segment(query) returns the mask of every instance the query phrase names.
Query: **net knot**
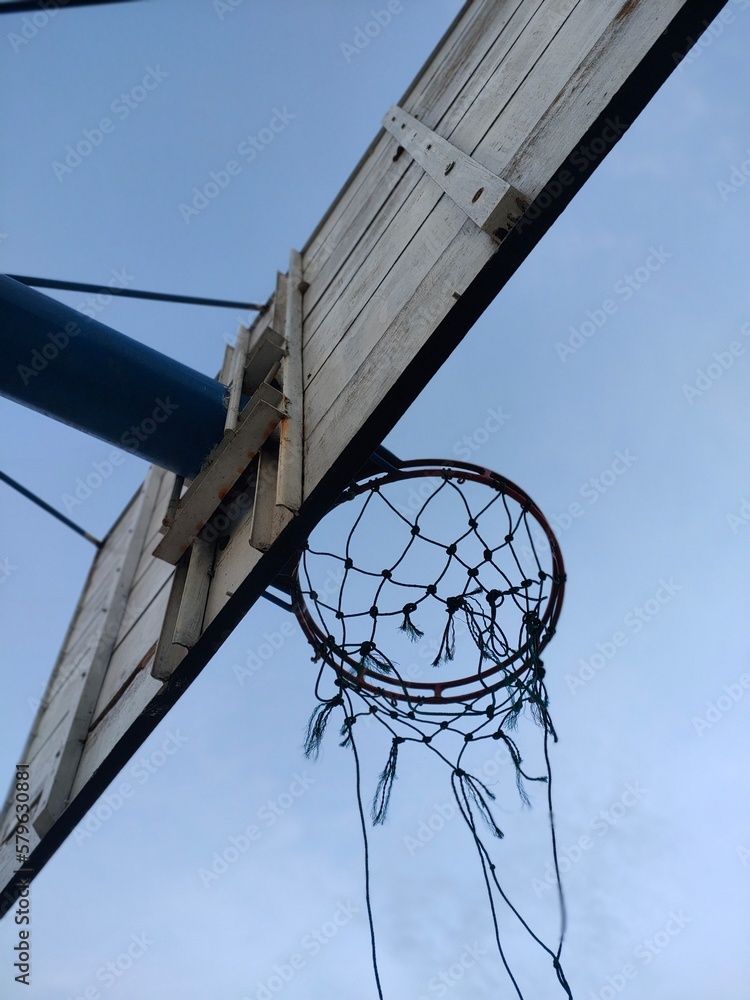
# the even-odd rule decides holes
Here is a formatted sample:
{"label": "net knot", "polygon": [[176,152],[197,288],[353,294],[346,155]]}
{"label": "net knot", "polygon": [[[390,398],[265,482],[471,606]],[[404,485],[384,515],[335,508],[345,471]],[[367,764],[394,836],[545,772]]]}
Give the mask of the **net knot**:
{"label": "net knot", "polygon": [[399,630],[407,634],[411,641],[416,641],[424,636],[424,632],[415,625],[411,619],[410,614],[417,610],[417,604],[413,603],[406,603],[403,608],[404,619],[402,623],[399,627]]}

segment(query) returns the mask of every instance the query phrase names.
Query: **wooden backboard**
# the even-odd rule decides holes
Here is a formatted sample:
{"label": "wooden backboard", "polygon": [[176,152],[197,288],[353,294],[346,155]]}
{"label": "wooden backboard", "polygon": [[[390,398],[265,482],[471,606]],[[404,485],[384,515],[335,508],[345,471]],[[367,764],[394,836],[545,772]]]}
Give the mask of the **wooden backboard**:
{"label": "wooden backboard", "polygon": [[155,468],[114,526],[96,558],[22,756],[30,774],[29,850],[20,876],[14,812],[7,806],[0,823],[0,913],[12,905],[22,880],[37,873],[279,573],[304,539],[617,141],[722,5],[722,0],[470,0],[397,106],[383,110],[383,125],[324,218],[278,283],[276,295],[248,335],[256,346],[278,336],[301,345],[296,372],[287,351],[284,406],[270,394],[263,404],[279,414],[282,442],[295,427],[300,441],[299,486],[279,472],[279,455],[294,455],[294,443],[267,445],[254,460],[252,482],[239,470],[228,493],[214,492],[224,526],[193,544],[199,530],[160,535],[174,487],[174,475]]}

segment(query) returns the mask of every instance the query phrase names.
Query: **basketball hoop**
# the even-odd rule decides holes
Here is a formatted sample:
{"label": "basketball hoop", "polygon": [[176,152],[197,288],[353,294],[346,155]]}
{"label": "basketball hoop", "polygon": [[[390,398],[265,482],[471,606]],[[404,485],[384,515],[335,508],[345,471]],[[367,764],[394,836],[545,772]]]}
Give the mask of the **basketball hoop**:
{"label": "basketball hoop", "polygon": [[[572,995],[560,963],[565,921],[553,820],[548,738],[557,739],[549,713],[541,653],[554,634],[562,604],[565,580],[562,554],[548,522],[527,493],[501,475],[468,462],[425,460],[404,462],[373,474],[371,467],[353,483],[315,529],[293,564],[290,588],[292,607],[320,665],[315,690],[318,703],[308,723],[305,754],[316,757],[332,712],[342,710],[341,745],[354,751],[358,804],[365,846],[365,883],[376,981],[381,998],[370,897],[367,839],[361,793],[360,761],[355,736],[356,723],[363,717],[379,722],[391,738],[391,748],[372,801],[372,823],[384,823],[396,775],[399,750],[404,744],[420,743],[450,767],[452,792],[477,849],[490,904],[498,952],[519,997],[523,996],[503,950],[497,906],[504,903],[551,960],[558,982],[570,999]],[[546,782],[554,869],[557,874],[562,928],[555,951],[533,932],[500,884],[498,871],[480,834],[480,817],[495,837],[504,837],[491,811],[496,794],[468,770],[472,747],[484,739],[501,741],[515,770],[518,794],[529,805],[523,782]],[[525,771],[514,731],[527,711],[542,729],[545,775],[531,776]]]}
{"label": "basketball hoop", "polygon": [[[552,530],[538,507],[523,490],[495,472],[465,462],[425,460],[404,462],[398,470],[364,477],[348,489],[336,508],[353,505],[354,515],[340,520],[351,525],[343,552],[324,552],[309,544],[301,551],[293,573],[292,602],[301,626],[317,657],[332,666],[343,684],[372,695],[407,703],[413,710],[423,705],[471,703],[522,680],[552,636],[561,610],[565,578],[562,555]],[[428,626],[414,623],[431,606],[430,622],[438,621],[442,649],[436,667],[456,658],[448,632],[461,620],[474,644],[475,671],[467,676],[422,681],[402,674],[378,626],[398,620],[398,630],[412,639],[422,639]],[[405,545],[390,565],[374,569],[355,565],[350,553],[356,534],[367,532],[367,523],[386,513],[392,531],[404,537]],[[342,573],[337,606],[321,597],[320,581],[316,576],[316,560],[340,565]],[[436,504],[446,516],[451,503],[463,516],[453,537],[438,539],[430,529],[438,518],[432,515]],[[436,579],[421,580],[418,552],[432,549],[444,552]],[[391,498],[396,486],[416,480],[421,487],[410,491],[411,508]],[[352,605],[353,596],[373,595],[365,607]],[[414,575],[405,580],[402,568],[407,558]]]}

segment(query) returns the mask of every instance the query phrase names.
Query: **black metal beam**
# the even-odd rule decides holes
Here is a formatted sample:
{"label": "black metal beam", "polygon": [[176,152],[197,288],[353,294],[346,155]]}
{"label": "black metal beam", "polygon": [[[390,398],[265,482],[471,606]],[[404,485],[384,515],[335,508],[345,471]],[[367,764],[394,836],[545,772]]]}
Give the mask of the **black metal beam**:
{"label": "black metal beam", "polygon": [[89,6],[127,2],[133,2],[133,0],[9,0],[9,2],[0,3],[0,13],[24,13],[40,11],[47,12],[51,10],[55,11],[68,7]]}
{"label": "black metal beam", "polygon": [[31,287],[88,292],[125,297],[199,305],[243,309],[257,311],[262,313],[266,311],[267,305],[238,301],[162,293],[84,283],[8,274],[7,276],[18,282]]}

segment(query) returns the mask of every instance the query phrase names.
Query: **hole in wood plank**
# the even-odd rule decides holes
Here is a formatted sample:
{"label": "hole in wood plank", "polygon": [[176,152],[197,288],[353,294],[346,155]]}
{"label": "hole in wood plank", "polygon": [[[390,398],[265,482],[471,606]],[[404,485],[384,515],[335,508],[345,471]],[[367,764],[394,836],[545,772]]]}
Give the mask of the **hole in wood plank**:
{"label": "hole in wood plank", "polygon": [[393,163],[394,162],[399,159],[399,158],[402,154],[404,151],[404,147],[400,145],[399,145],[392,159]]}
{"label": "hole in wood plank", "polygon": [[450,161],[446,166],[444,170],[444,174],[447,175],[451,172],[455,165],[455,161]]}
{"label": "hole in wood plank", "polygon": [[484,187],[479,188],[472,198],[472,203],[473,203],[477,202],[479,198],[480,198],[484,191]]}

